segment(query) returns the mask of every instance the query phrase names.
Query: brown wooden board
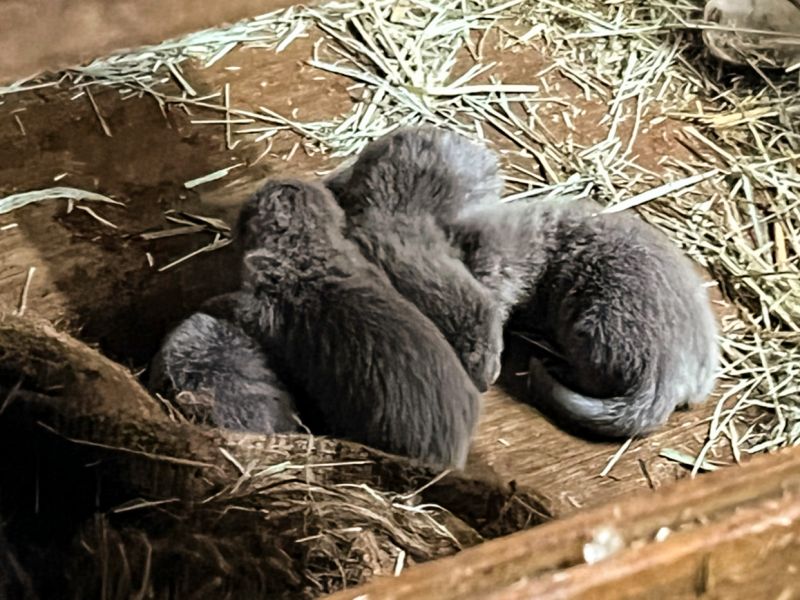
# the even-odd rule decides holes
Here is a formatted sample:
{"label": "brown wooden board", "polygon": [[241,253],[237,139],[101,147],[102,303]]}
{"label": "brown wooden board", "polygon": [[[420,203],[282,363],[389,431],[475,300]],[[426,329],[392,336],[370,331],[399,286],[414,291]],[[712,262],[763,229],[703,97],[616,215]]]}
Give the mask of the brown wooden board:
{"label": "brown wooden board", "polygon": [[223,2],[175,0],[6,0],[0,3],[0,84],[35,75],[40,71],[52,71],[64,68],[122,49],[157,43],[172,37],[202,29],[221,25],[294,5],[295,0],[227,0]]}
{"label": "brown wooden board", "polygon": [[[726,469],[694,480],[681,481],[657,494],[641,493],[574,516],[486,543],[455,556],[415,567],[396,578],[382,578],[362,587],[330,596],[331,600],[385,600],[544,599],[779,598],[794,598],[800,585],[800,447],[755,459],[746,467]],[[625,545],[618,553],[591,565],[583,560],[583,548],[604,528],[613,528]]]}

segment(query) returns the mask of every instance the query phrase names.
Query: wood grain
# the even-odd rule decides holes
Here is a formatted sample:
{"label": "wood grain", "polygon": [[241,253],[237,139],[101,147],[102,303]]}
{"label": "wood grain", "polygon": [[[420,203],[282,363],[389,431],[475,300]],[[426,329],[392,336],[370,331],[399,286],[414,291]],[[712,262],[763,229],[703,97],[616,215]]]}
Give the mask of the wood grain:
{"label": "wood grain", "polygon": [[224,2],[172,0],[6,0],[0,3],[0,83],[6,83],[47,70],[58,70],[123,49],[161,42],[169,38],[205,28],[221,25],[294,5],[297,0],[228,0]]}
{"label": "wood grain", "polygon": [[[643,493],[580,514],[484,544],[447,559],[421,565],[394,579],[379,579],[363,587],[330,596],[331,600],[354,600],[358,598],[402,600],[489,598],[493,600],[568,598],[789,598],[798,589],[800,556],[800,447],[757,458],[745,467],[720,471],[698,479],[679,482],[657,494]],[[606,560],[588,566],[582,556],[584,546],[600,528],[613,528],[624,541],[624,550]],[[656,534],[665,527],[672,533],[664,541],[656,542]]]}

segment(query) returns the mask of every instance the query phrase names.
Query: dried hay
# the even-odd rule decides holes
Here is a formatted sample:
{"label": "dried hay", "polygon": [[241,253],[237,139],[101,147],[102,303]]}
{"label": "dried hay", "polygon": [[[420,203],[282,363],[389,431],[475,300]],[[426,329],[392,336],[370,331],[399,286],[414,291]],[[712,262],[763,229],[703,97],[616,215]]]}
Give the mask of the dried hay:
{"label": "dried hay", "polygon": [[0,214],[7,213],[32,203],[39,202],[51,199],[66,199],[71,202],[85,200],[90,200],[124,206],[124,204],[106,196],[89,191],[66,187],[54,187],[41,190],[36,190],[14,194],[0,198]]}
{"label": "dried hay", "polygon": [[395,503],[394,496],[367,486],[324,486],[289,480],[272,484],[268,491],[192,505],[172,503],[101,516],[86,525],[78,536],[68,570],[74,583],[70,587],[75,598],[102,597],[126,599],[143,592],[145,597],[162,598],[173,597],[310,598],[356,585],[376,575],[392,575],[398,566],[449,555],[480,540],[473,530],[451,518],[449,523],[433,510]]}

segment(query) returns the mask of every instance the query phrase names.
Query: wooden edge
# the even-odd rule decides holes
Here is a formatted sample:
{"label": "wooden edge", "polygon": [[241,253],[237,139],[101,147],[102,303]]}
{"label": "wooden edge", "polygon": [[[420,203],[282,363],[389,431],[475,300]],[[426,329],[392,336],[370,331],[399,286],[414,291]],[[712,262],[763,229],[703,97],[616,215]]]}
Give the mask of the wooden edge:
{"label": "wooden edge", "polygon": [[[601,589],[613,589],[619,580],[631,581],[650,569],[703,556],[715,549],[724,554],[734,545],[759,547],[759,539],[784,522],[788,532],[797,531],[800,484],[800,447],[770,455],[756,457],[745,466],[728,468],[691,480],[683,480],[656,493],[647,491],[568,518],[544,524],[529,530],[487,542],[455,556],[416,566],[397,578],[380,578],[366,585],[329,596],[330,600],[381,599],[404,600],[484,598],[578,598],[595,584],[598,594],[589,596],[602,598]],[[624,543],[623,551],[611,559],[589,566],[583,559],[584,545],[593,539],[597,530],[612,528]],[[674,541],[656,543],[656,533],[663,529],[675,532],[691,529],[688,533],[676,533]],[[694,577],[694,571],[685,568],[676,577]],[[755,562],[756,558],[746,555],[738,559],[748,560]],[[618,570],[604,571],[615,564]],[[774,558],[780,566],[782,558]]]}
{"label": "wooden edge", "polygon": [[[298,0],[227,0],[223,2],[212,0],[117,0],[113,2],[106,0],[6,0],[0,3],[0,83],[30,77],[42,71],[57,71],[91,59],[125,49],[158,43],[179,35],[240,20],[298,4]],[[318,3],[314,0],[305,0],[306,5]]]}
{"label": "wooden edge", "polygon": [[711,597],[722,598],[792,598],[800,578],[800,495],[795,491],[778,500],[771,499],[736,511],[718,521],[673,534],[661,542],[649,539],[644,545],[636,545],[599,563],[583,565],[521,581],[496,593],[480,596],[486,600],[562,599],[623,600]]}

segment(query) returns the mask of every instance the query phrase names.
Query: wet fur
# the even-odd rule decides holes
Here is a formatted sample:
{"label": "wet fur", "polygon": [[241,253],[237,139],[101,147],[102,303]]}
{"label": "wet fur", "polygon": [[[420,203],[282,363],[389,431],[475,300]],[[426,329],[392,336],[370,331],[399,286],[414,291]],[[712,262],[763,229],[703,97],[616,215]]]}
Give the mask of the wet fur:
{"label": "wet fur", "polygon": [[238,231],[245,251],[243,308],[248,332],[255,331],[264,347],[280,355],[285,372],[316,403],[330,434],[355,440],[392,453],[410,456],[439,467],[463,467],[479,412],[479,395],[451,348],[433,324],[393,288],[383,272],[363,257],[355,244],[344,237],[345,215],[325,188],[297,181],[270,181],[243,206]]}
{"label": "wet fur", "polygon": [[292,397],[275,373],[269,359],[258,343],[250,338],[238,327],[229,322],[204,313],[196,313],[187,318],[170,332],[151,365],[150,388],[171,397],[185,415],[193,421],[233,430],[255,432],[267,434],[296,431],[299,425]]}
{"label": "wet fur", "polygon": [[456,221],[467,264],[479,280],[493,291],[505,314],[511,314],[510,328],[534,331],[555,347],[561,358],[543,362],[535,358],[531,361],[529,379],[535,397],[554,412],[588,432],[615,437],[642,435],[661,427],[677,407],[702,402],[713,390],[718,363],[715,320],[706,289],[692,263],[662,233],[630,213],[599,214],[601,207],[588,201],[556,200],[471,207]]}
{"label": "wet fur", "polygon": [[502,188],[495,157],[491,152],[452,132],[425,127],[401,129],[368,145],[354,164],[329,177],[326,183],[348,215],[347,236],[358,244],[364,255],[384,270],[396,289],[435,324],[452,346],[478,389],[484,392],[498,377],[503,346],[501,317],[490,293],[470,274],[444,233],[441,222],[451,219],[465,204],[480,203],[498,199]]}

